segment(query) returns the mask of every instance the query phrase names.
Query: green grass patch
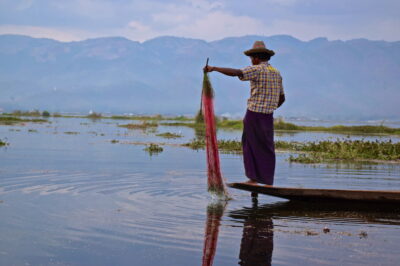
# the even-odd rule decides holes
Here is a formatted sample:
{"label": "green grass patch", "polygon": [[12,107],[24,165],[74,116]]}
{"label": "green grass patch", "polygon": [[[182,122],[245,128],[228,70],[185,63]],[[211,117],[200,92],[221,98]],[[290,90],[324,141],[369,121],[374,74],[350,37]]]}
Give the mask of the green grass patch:
{"label": "green grass patch", "polygon": [[42,114],[39,110],[27,111],[20,110],[16,110],[12,112],[12,115],[17,116],[42,116]]}
{"label": "green grass patch", "polygon": [[160,115],[148,116],[132,115],[134,116],[120,115],[114,115],[116,116],[106,117],[105,118],[121,120],[131,120],[150,121],[160,121],[164,120],[183,121],[193,121],[194,119],[189,117],[183,116],[168,117]]}
{"label": "green grass patch", "polygon": [[[218,143],[218,150],[223,153],[231,153],[238,154],[242,153],[242,148],[241,141],[231,140],[219,140]],[[185,144],[183,144],[183,146],[188,147],[195,150],[204,149],[205,149],[205,140],[203,139],[195,139],[190,142]]]}
{"label": "green grass patch", "polygon": [[[392,128],[381,125],[377,126],[368,125],[356,126],[348,126],[338,125],[330,127],[306,126],[302,126],[287,122],[285,122],[282,118],[278,118],[274,120],[274,129],[278,131],[295,131],[326,132],[346,134],[366,134],[375,135],[379,134],[396,135],[400,135],[400,128]],[[216,119],[217,123],[217,128],[223,129],[234,130],[243,130],[243,124],[242,120],[238,120]],[[204,123],[197,123],[193,122],[189,123],[185,122],[167,122],[160,124],[167,126],[181,126],[193,128],[199,128],[204,127]]]}
{"label": "green grass patch", "polygon": [[79,132],[69,131],[65,132],[63,133],[65,134],[72,135],[76,135],[80,133]]}
{"label": "green grass patch", "polygon": [[0,139],[0,146],[6,146],[10,144]]}
{"label": "green grass patch", "polygon": [[118,125],[118,127],[121,127],[131,129],[140,129],[144,130],[150,128],[157,128],[158,126],[158,124],[154,122],[148,123],[150,122],[145,121],[140,124],[130,124]]}
{"label": "green grass patch", "polygon": [[330,141],[310,142],[302,144],[296,144],[296,150],[307,152],[306,154],[303,154],[296,157],[290,157],[288,161],[295,162],[304,162],[308,160],[310,162],[319,162],[329,160],[346,160],[350,161],[361,160],[371,161],[375,160],[390,161],[395,161],[400,160],[400,143],[394,143],[390,141],[375,141],[353,140],[337,140],[335,141]]}
{"label": "green grass patch", "polygon": [[162,138],[172,139],[181,138],[182,136],[182,135],[169,132],[164,133],[158,134],[155,136],[164,137]]}
{"label": "green grass patch", "polygon": [[[309,163],[314,163],[327,162],[333,160],[340,160],[355,161],[359,160],[370,161],[400,161],[400,143],[394,143],[390,141],[376,141],[354,140],[345,140],[309,142],[302,143],[298,142],[275,141],[275,148],[279,150],[298,152],[302,153],[297,155],[292,155],[288,158],[290,162]],[[242,153],[241,141],[231,140],[221,140],[217,142],[219,150],[223,153],[234,153],[238,154]],[[195,139],[190,142],[182,145],[196,150],[205,148],[205,141],[202,139]]]}
{"label": "green grass patch", "polygon": [[43,119],[25,119],[17,117],[11,116],[0,116],[0,125],[12,125],[22,123],[26,123],[30,122],[37,123],[44,123],[48,122],[47,120]]}
{"label": "green grass patch", "polygon": [[101,113],[93,112],[91,113],[85,117],[92,119],[100,119],[102,118],[102,114]]}
{"label": "green grass patch", "polygon": [[145,149],[144,147],[144,151],[148,152],[150,155],[151,156],[155,154],[159,154],[160,153],[163,151],[163,147],[162,147],[159,145],[151,143],[152,144],[148,145]]}

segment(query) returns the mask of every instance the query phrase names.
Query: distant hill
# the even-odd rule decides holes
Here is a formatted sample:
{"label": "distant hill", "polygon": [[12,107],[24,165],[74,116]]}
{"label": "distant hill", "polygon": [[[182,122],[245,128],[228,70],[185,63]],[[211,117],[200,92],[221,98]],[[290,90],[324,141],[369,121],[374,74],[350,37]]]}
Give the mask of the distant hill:
{"label": "distant hill", "polygon": [[[98,112],[111,112],[181,114],[194,114],[199,106],[202,77],[202,68],[207,57],[210,57],[210,65],[214,65],[241,68],[250,64],[249,59],[242,52],[250,47],[255,40],[262,40],[277,53],[271,60],[271,64],[280,70],[284,80],[287,101],[276,115],[336,119],[398,119],[400,115],[400,42],[371,41],[364,39],[345,41],[329,41],[323,37],[306,42],[284,35],[267,37],[259,36],[248,36],[222,39],[218,41],[208,42],[201,40],[172,37],[160,37],[141,43],[118,37],[91,39],[83,41],[66,43],[48,39],[37,39],[25,36],[11,35],[0,35],[0,108],[5,110],[24,109],[36,109],[53,111],[87,112],[91,110]],[[211,78],[216,91],[216,109],[218,113],[242,114],[246,107],[246,102],[249,92],[249,83],[215,73],[211,73]]]}

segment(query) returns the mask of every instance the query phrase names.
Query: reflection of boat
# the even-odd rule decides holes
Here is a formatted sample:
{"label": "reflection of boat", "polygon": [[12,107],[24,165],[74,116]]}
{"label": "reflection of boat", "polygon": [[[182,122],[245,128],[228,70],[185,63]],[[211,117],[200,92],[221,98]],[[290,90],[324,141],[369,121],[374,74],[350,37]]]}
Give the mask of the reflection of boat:
{"label": "reflection of boat", "polygon": [[259,219],[264,219],[273,217],[275,219],[287,219],[289,218],[297,220],[306,219],[317,219],[329,221],[343,222],[348,221],[351,223],[364,223],[375,224],[396,225],[400,225],[400,206],[394,209],[393,205],[376,204],[372,203],[368,204],[350,202],[345,204],[339,204],[336,202],[316,202],[294,201],[288,201],[284,202],[279,202],[271,204],[267,204],[255,207],[246,207],[239,210],[231,211],[228,216],[237,220],[247,220],[247,217],[255,217]]}
{"label": "reflection of boat", "polygon": [[[400,225],[400,207],[395,211],[382,204],[364,204],[349,202],[345,204],[338,204],[338,202],[321,202],[289,201],[276,202],[276,203],[260,205],[254,202],[252,207],[244,207],[229,211],[226,216],[228,216],[236,227],[241,224],[243,225],[243,230],[238,261],[238,265],[266,265],[277,264],[285,260],[278,246],[278,252],[274,250],[274,239],[283,239],[281,234],[305,234],[314,233],[318,234],[329,233],[333,234],[331,239],[336,239],[345,235],[354,235],[355,228],[386,228]],[[310,263],[301,263],[302,259],[308,255],[303,251],[314,252],[312,250],[325,252],[326,246],[321,246],[322,249],[310,246],[308,241],[305,249],[295,246],[295,248],[299,250],[297,254],[301,260],[296,264],[312,264]],[[356,232],[360,238],[368,235],[366,231]],[[365,224],[369,226],[363,227],[354,227],[354,225]],[[346,228],[352,228],[350,232],[342,232]],[[293,255],[292,259],[296,259],[295,254],[290,254]],[[321,239],[316,242],[320,244]],[[292,265],[296,262],[292,260]]]}
{"label": "reflection of boat", "polygon": [[363,202],[388,203],[400,203],[400,191],[381,191],[359,190],[349,190],[327,189],[299,188],[273,187],[257,184],[241,183],[231,183],[227,186],[238,189],[284,198],[292,200],[322,201],[340,201]]}

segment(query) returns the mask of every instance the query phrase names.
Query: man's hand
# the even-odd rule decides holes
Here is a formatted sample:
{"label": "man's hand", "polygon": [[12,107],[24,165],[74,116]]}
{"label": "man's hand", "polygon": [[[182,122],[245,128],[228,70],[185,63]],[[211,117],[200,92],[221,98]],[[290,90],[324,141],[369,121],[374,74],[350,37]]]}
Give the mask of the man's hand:
{"label": "man's hand", "polygon": [[204,67],[203,70],[205,72],[210,72],[214,71],[214,67],[208,65]]}
{"label": "man's hand", "polygon": [[278,107],[277,105],[278,109],[285,101],[285,94],[280,94],[279,98]]}
{"label": "man's hand", "polygon": [[208,65],[203,68],[203,71],[207,73],[208,72],[216,71],[229,76],[238,76],[240,77],[244,75],[240,69],[224,68],[221,67],[209,66]]}

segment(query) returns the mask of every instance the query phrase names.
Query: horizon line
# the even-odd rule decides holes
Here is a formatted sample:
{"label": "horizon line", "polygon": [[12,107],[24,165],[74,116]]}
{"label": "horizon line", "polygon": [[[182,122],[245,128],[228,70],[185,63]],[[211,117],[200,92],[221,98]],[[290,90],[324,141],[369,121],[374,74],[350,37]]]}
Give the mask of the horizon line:
{"label": "horizon line", "polygon": [[330,42],[340,41],[342,42],[346,42],[358,40],[365,40],[375,42],[379,42],[396,43],[400,42],[400,40],[394,41],[389,41],[381,39],[377,40],[365,38],[341,39],[330,39],[327,37],[322,36],[307,40],[302,40],[294,36],[287,34],[278,34],[266,36],[267,35],[259,35],[253,34],[238,36],[230,36],[215,40],[209,41],[203,39],[197,38],[179,36],[169,35],[162,35],[142,41],[133,40],[127,37],[123,36],[109,35],[111,36],[102,36],[78,40],[68,41],[64,41],[53,38],[47,37],[37,37],[29,35],[24,34],[12,33],[5,33],[0,35],[0,37],[5,36],[18,36],[36,39],[50,40],[62,43],[72,43],[88,41],[90,40],[105,39],[119,38],[138,43],[142,44],[146,42],[162,38],[172,38],[192,40],[202,41],[208,43],[219,42],[228,39],[236,39],[248,37],[259,37],[263,38],[284,37],[289,37],[294,39],[300,42],[311,42],[320,39],[324,39]]}

